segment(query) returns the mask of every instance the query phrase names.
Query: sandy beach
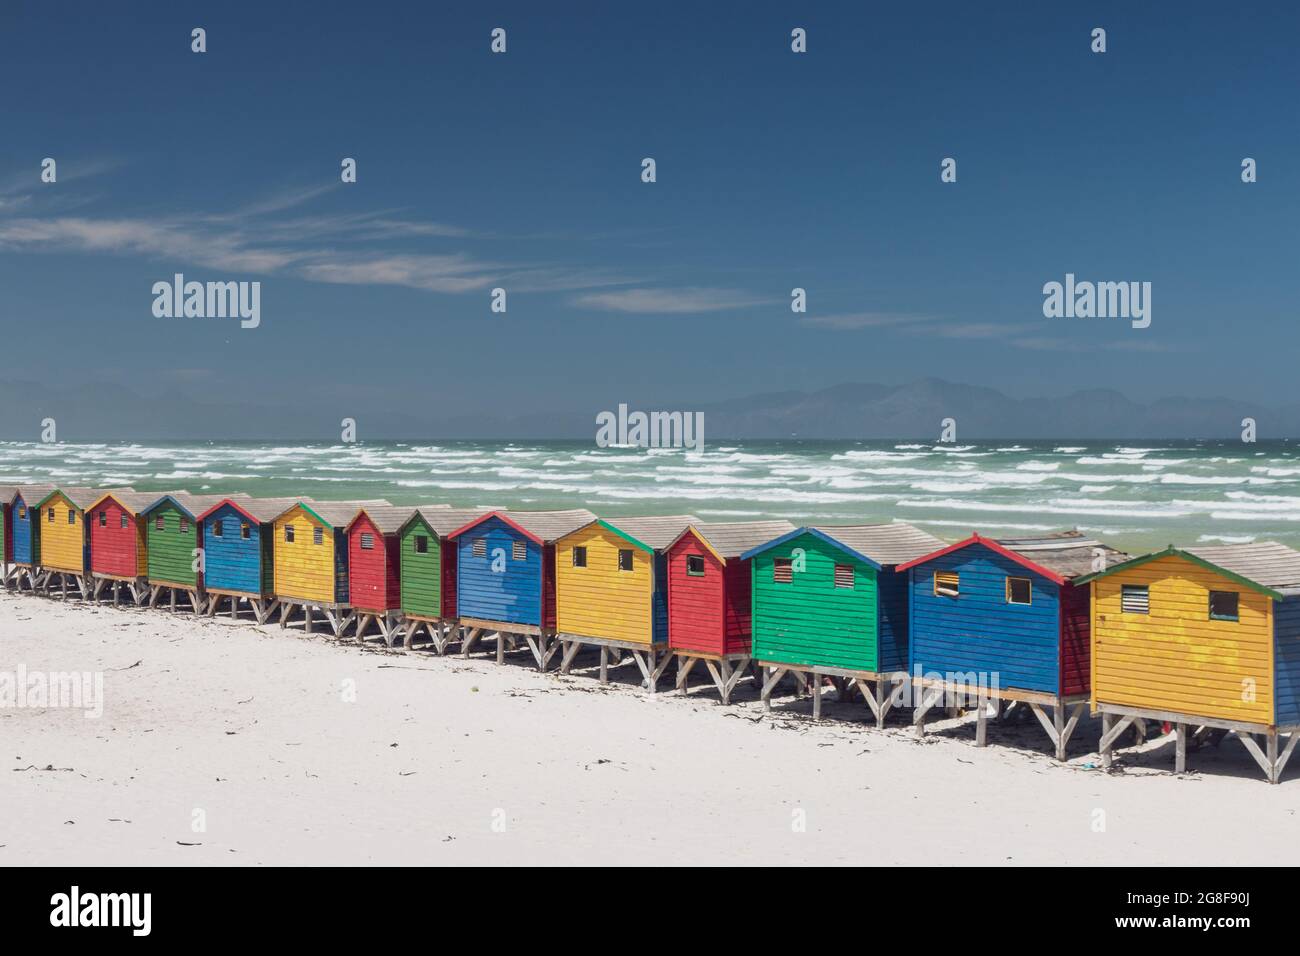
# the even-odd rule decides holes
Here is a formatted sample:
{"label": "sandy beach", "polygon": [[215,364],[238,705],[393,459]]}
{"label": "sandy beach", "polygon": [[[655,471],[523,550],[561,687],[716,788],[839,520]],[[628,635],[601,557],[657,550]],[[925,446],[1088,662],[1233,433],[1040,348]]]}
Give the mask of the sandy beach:
{"label": "sandy beach", "polygon": [[1300,831],[1300,778],[1294,770],[1271,788],[1237,741],[1191,755],[1186,777],[1172,776],[1172,743],[1157,739],[1108,776],[1096,768],[1097,723],[1089,720],[1073,740],[1069,765],[1056,765],[1036,724],[994,726],[987,749],[974,748],[972,724],[949,720],[918,742],[899,713],[885,732],[867,728],[863,703],[826,703],[824,722],[811,722],[808,701],[785,697],[765,716],[748,686],[725,708],[702,685],[689,697],[641,692],[630,662],[603,688],[587,670],[566,677],[536,673],[526,652],[505,663],[397,651],[278,628],[2,593],[0,597],[0,672],[103,672],[103,716],[90,719],[74,708],[3,707],[0,716],[5,771],[0,776],[0,865],[504,864],[1155,864],[1290,863]]}

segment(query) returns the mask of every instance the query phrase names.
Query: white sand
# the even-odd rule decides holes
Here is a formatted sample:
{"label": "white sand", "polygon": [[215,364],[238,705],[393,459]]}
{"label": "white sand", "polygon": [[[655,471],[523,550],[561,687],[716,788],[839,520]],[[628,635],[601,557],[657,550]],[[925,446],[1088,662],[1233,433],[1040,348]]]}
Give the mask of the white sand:
{"label": "white sand", "polygon": [[[106,705],[98,721],[68,709],[0,708],[0,864],[117,864],[890,863],[1203,864],[1292,862],[1300,828],[1300,770],[1270,788],[1237,741],[1189,758],[1196,773],[1174,778],[1170,743],[1161,741],[1110,777],[1093,768],[1097,724],[1088,721],[1065,768],[1048,759],[1046,738],[1033,726],[990,727],[991,746],[976,750],[968,725],[915,740],[901,724],[882,733],[865,727],[862,703],[827,705],[828,721],[812,724],[806,700],[765,718],[750,689],[727,709],[706,694],[649,696],[633,686],[630,663],[607,688],[589,676],[542,675],[522,664],[374,651],[278,628],[0,594],[0,671],[103,671]],[[206,814],[206,832],[190,827],[196,807]],[[356,702],[343,701],[343,682],[355,681]],[[792,826],[796,809],[807,815],[804,833]],[[1105,811],[1105,832],[1094,832],[1094,813]]]}

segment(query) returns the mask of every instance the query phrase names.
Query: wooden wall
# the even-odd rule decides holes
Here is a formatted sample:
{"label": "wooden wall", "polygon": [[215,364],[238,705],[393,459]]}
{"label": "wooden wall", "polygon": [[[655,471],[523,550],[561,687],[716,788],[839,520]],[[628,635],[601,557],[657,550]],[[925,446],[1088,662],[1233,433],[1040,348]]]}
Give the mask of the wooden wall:
{"label": "wooden wall", "polygon": [[[654,555],[602,525],[594,524],[558,540],[555,548],[556,627],[559,632],[649,645],[654,640],[653,619]],[[573,567],[574,547],[587,547],[587,566]],[[619,570],[619,553],[622,549],[632,552],[633,570]]]}

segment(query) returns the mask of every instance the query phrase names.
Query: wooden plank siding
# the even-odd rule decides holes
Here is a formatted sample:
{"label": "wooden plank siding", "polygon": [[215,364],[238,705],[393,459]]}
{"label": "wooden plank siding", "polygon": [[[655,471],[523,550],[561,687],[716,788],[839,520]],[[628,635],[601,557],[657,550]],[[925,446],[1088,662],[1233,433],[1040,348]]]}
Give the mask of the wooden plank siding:
{"label": "wooden plank siding", "polygon": [[0,502],[0,560],[7,564],[12,560],[11,545],[12,534],[11,529],[11,513],[10,502]]}
{"label": "wooden plank siding", "polygon": [[[601,524],[592,524],[560,539],[555,548],[556,629],[563,633],[649,645],[655,641],[654,564],[655,555]],[[587,551],[586,567],[575,567],[573,563],[574,550],[584,546]],[[620,570],[619,551],[631,551],[632,571]]]}
{"label": "wooden plank siding", "polygon": [[[982,681],[1000,687],[1054,694],[1060,693],[1060,649],[1061,635],[1059,585],[987,546],[976,543],[940,555],[911,567],[910,661],[912,670],[966,682]],[[1031,603],[1026,606],[1007,602],[1007,577],[1028,578],[1031,583]],[[959,594],[956,598],[934,594],[934,572],[956,572],[959,576]]]}
{"label": "wooden plank siding", "polygon": [[[742,628],[738,612],[727,600],[728,589],[739,570],[748,576],[747,562],[725,563],[700,541],[692,530],[688,530],[667,552],[670,648],[721,655],[727,653],[729,620],[731,628],[737,631]],[[689,557],[700,557],[703,562],[703,574],[693,575],[686,570]],[[747,589],[743,614],[744,650],[749,650],[748,628],[749,614]]]}
{"label": "wooden plank siding", "polygon": [[[325,605],[348,603],[347,548],[343,531],[317,518],[304,506],[299,504],[277,517],[273,525],[273,591],[276,596]],[[285,540],[288,527],[293,527],[293,541]],[[315,543],[317,528],[321,531],[319,544]]]}
{"label": "wooden plank siding", "polygon": [[16,564],[31,565],[37,563],[39,555],[38,541],[39,533],[34,508],[28,504],[23,495],[19,492],[14,498],[11,504],[10,525],[11,532],[10,553],[12,559]]}
{"label": "wooden plank siding", "polygon": [[273,586],[269,584],[270,561],[266,556],[269,541],[265,540],[272,532],[270,524],[256,521],[227,501],[204,515],[202,522],[202,537],[205,550],[205,584],[208,588],[260,596],[270,595]]}
{"label": "wooden plank siding", "polygon": [[[369,516],[362,512],[351,524],[347,533],[349,588],[349,601],[353,607],[368,611],[385,611],[398,609],[401,605],[401,583],[399,575],[399,566],[401,542],[397,534],[384,534],[379,527]],[[370,547],[365,546],[368,540]]]}
{"label": "wooden plank siding", "polygon": [[[1095,702],[1182,713],[1189,715],[1270,724],[1274,715],[1274,624],[1271,598],[1198,564],[1173,554],[1102,576],[1092,581],[1092,694]],[[1239,621],[1212,621],[1207,610],[1210,590],[1238,592]],[[1149,614],[1123,613],[1120,607],[1123,584],[1147,585]]]}
{"label": "wooden plank siding", "polygon": [[202,576],[196,572],[194,550],[202,547],[201,531],[194,519],[171,500],[163,500],[144,513],[146,529],[147,572],[150,583],[175,585],[188,588],[202,587]]}
{"label": "wooden plank siding", "polygon": [[[875,672],[878,668],[877,570],[811,533],[804,533],[751,557],[753,657],[762,660],[808,666],[820,665]],[[802,551],[805,570],[792,572],[789,583],[774,581],[774,560],[796,558],[796,551]],[[851,588],[835,588],[834,574],[836,564],[853,566],[855,585]]]}
{"label": "wooden plank siding", "polygon": [[[400,608],[405,614],[423,617],[441,618],[443,614],[442,600],[443,568],[443,543],[425,519],[417,514],[404,528],[400,536],[399,556],[400,588]],[[421,537],[426,550],[422,553],[416,550],[416,543]]]}
{"label": "wooden plank siding", "polygon": [[55,492],[40,504],[41,522],[41,567],[57,571],[80,575],[89,572],[89,548],[83,512],[62,492]]}
{"label": "wooden plank siding", "polygon": [[1061,605],[1061,694],[1066,695],[1087,694],[1091,689],[1091,588],[1087,585],[1066,584],[1059,589]]}
{"label": "wooden plank siding", "polygon": [[1273,602],[1274,628],[1274,641],[1275,723],[1280,726],[1300,726],[1300,596],[1289,596],[1282,600]]}
{"label": "wooden plank siding", "polygon": [[[457,614],[462,617],[529,625],[541,627],[543,622],[543,545],[523,535],[494,514],[457,537]],[[517,540],[524,544],[523,559],[514,558],[514,544]],[[474,556],[474,541],[484,540],[483,556]]]}
{"label": "wooden plank siding", "polygon": [[110,496],[101,500],[88,512],[91,564],[91,572],[122,578],[143,577],[148,573],[145,524],[142,516],[138,516]]}

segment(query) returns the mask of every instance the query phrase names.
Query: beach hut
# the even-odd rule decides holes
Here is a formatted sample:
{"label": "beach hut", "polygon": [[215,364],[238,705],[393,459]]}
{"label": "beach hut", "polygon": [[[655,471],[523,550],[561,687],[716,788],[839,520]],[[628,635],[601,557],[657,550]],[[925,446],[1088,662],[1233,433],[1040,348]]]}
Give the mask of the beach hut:
{"label": "beach hut", "polygon": [[1189,727],[1195,741],[1227,733],[1239,738],[1273,784],[1278,782],[1300,734],[1300,552],[1278,543],[1260,542],[1180,549],[1173,547],[1127,561],[1082,579],[1091,585],[1091,707],[1102,719],[1101,753],[1103,766],[1110,767],[1113,744],[1126,727],[1150,720],[1174,724],[1176,771],[1184,771]]}
{"label": "beach hut", "polygon": [[544,669],[557,645],[548,643],[555,630],[555,541],[596,519],[594,514],[584,509],[560,511],[492,511],[471,520],[447,536],[457,544],[457,611],[460,627],[462,656],[467,656],[483,634],[496,633],[497,663],[503,662],[507,642],[513,647],[520,638],[528,645],[539,668]]}
{"label": "beach hut", "polygon": [[[354,636],[361,641],[370,623],[376,624],[386,645],[391,647],[400,630],[402,599],[401,558],[401,532],[416,514],[414,506],[363,506],[347,525],[350,601],[356,620]],[[434,506],[425,506],[426,513],[444,509]]]}
{"label": "beach hut", "polygon": [[221,498],[198,516],[204,549],[204,581],[208,616],[216,616],[222,603],[226,602],[230,617],[237,619],[243,607],[247,607],[258,624],[264,624],[279,606],[274,594],[272,525],[276,517],[298,502],[292,498],[255,498],[237,496]]}
{"label": "beach hut", "polygon": [[7,586],[10,572],[11,554],[11,504],[14,496],[17,492],[17,486],[9,485],[0,485],[0,586]]}
{"label": "beach hut", "polygon": [[47,594],[56,583],[61,586],[63,600],[67,599],[70,582],[84,599],[90,595],[90,540],[85,511],[102,493],[92,489],[73,487],[56,487],[35,505],[40,527],[38,568],[43,575],[43,587]]}
{"label": "beach hut", "polygon": [[362,506],[388,506],[387,500],[318,502],[310,499],[298,499],[273,520],[273,568],[274,594],[280,605],[280,625],[285,627],[294,608],[302,610],[306,632],[312,633],[314,613],[321,612],[335,636],[340,636],[354,619],[349,603],[348,545],[345,529]]}
{"label": "beach hut", "polygon": [[179,598],[185,597],[193,614],[202,614],[205,610],[203,534],[197,517],[222,499],[220,495],[196,495],[180,491],[162,495],[145,508],[147,571],[150,607],[156,606],[165,593],[168,597],[170,610],[177,611]]}
{"label": "beach hut", "polygon": [[751,606],[752,584],[750,562],[742,557],[747,551],[794,531],[794,525],[786,520],[724,523],[696,523],[683,530],[667,549],[668,587],[668,629],[670,650],[677,659],[676,687],[685,695],[691,670],[702,660],[725,705],[741,676],[749,669],[751,654]]}
{"label": "beach hut", "polygon": [[143,604],[148,595],[147,531],[143,511],[157,500],[157,494],[115,490],[99,494],[86,509],[90,548],[91,599],[98,601],[106,589],[111,592],[113,606],[119,605],[121,591],[124,587],[135,605]]}
{"label": "beach hut", "polygon": [[15,588],[22,588],[24,581],[33,592],[41,584],[43,576],[39,570],[39,556],[40,524],[35,507],[54,489],[52,485],[19,485],[10,500],[10,532],[9,551],[13,567],[11,573]]}
{"label": "beach hut", "polygon": [[987,718],[1007,703],[1008,709],[1027,705],[1045,729],[1060,761],[1065,759],[1067,746],[1089,694],[1089,589],[1075,582],[1093,571],[1127,560],[1128,556],[1073,529],[1034,537],[992,539],[977,534],[900,566],[910,574],[911,658],[915,732],[923,735],[926,712],[943,700],[950,708],[967,704],[977,712],[976,741],[981,747],[987,740]]}
{"label": "beach hut", "polygon": [[462,509],[422,506],[416,509],[399,531],[400,549],[399,564],[401,609],[405,647],[410,649],[420,629],[427,631],[437,653],[442,655],[457,629],[456,583],[457,559],[455,542],[448,537],[456,530],[486,514],[489,509]]}
{"label": "beach hut", "polygon": [[593,646],[600,648],[600,682],[607,682],[610,653],[614,653],[618,662],[626,650],[635,661],[651,694],[655,692],[659,678],[672,657],[668,650],[668,574],[666,549],[688,526],[699,521],[691,515],[651,517],[633,517],[607,520],[595,519],[557,540],[555,551],[556,636],[562,648],[560,673],[568,673],[576,654],[582,647]]}
{"label": "beach hut", "polygon": [[752,658],[764,670],[761,697],[765,709],[770,709],[770,695],[785,676],[791,676],[799,687],[811,685],[814,718],[820,718],[822,685],[829,678],[845,700],[855,688],[861,692],[880,727],[898,698],[894,688],[907,677],[908,653],[907,577],[898,567],[943,545],[943,541],[902,521],[867,525],[802,527],[747,550],[741,557],[750,562],[752,578]]}

